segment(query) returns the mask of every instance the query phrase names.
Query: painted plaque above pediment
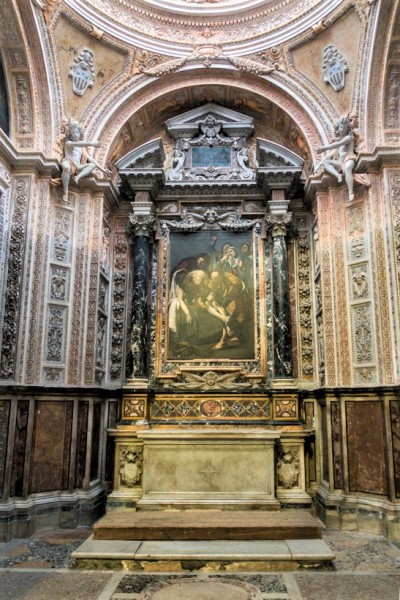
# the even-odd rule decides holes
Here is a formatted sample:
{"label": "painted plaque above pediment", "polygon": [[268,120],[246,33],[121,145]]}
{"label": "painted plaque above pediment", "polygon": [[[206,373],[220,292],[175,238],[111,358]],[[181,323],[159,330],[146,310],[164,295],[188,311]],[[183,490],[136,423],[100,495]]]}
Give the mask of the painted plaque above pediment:
{"label": "painted plaque above pediment", "polygon": [[256,174],[249,164],[249,154],[247,146],[247,139],[253,132],[253,118],[214,104],[209,103],[203,106],[166,121],[166,128],[170,136],[175,138],[175,147],[172,158],[171,166],[166,174],[167,180],[173,182],[205,182],[226,180],[255,181]]}

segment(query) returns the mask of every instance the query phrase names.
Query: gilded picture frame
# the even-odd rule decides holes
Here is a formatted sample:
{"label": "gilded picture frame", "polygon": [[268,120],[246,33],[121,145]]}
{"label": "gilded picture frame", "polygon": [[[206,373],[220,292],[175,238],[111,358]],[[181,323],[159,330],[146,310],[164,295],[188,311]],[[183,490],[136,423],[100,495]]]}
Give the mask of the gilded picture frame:
{"label": "gilded picture frame", "polygon": [[156,299],[155,374],[157,379],[172,380],[186,371],[232,372],[250,380],[264,378],[266,374],[266,331],[265,280],[264,267],[265,243],[259,223],[253,222],[225,230],[216,226],[199,228],[192,232],[176,226],[177,222],[161,222],[159,241]]}

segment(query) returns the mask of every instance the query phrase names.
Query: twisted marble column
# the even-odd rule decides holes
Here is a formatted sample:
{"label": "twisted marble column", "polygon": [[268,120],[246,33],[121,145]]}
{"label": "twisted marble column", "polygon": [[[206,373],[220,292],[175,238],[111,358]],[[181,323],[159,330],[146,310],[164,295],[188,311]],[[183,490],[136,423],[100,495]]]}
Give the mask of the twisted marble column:
{"label": "twisted marble column", "polygon": [[273,288],[273,325],[274,347],[274,378],[288,378],[292,377],[292,351],[290,307],[289,284],[287,250],[286,241],[287,226],[290,222],[292,214],[287,212],[286,214],[270,215],[265,216],[269,228],[272,240]]}
{"label": "twisted marble column", "polygon": [[134,237],[134,274],[132,304],[132,315],[131,346],[133,362],[133,366],[131,378],[146,379],[148,374],[147,348],[148,344],[148,292],[150,269],[150,237],[154,230],[155,220],[152,203],[146,203],[148,206],[139,206],[138,203],[132,203],[134,214],[130,216],[131,230]]}

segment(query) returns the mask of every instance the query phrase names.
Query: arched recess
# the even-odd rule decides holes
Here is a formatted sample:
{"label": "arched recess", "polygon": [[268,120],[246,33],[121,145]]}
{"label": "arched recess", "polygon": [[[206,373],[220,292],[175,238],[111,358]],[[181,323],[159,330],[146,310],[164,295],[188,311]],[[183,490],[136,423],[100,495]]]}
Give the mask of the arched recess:
{"label": "arched recess", "polygon": [[[373,33],[373,46],[370,52],[369,70],[365,77],[366,81],[366,92],[367,98],[364,116],[363,130],[367,132],[367,147],[370,152],[377,146],[383,143],[391,143],[400,141],[400,134],[394,134],[389,130],[397,128],[390,123],[391,118],[389,114],[391,110],[389,102],[392,97],[392,113],[399,112],[399,108],[400,60],[400,0],[395,0],[391,2],[382,2],[378,4],[379,12],[375,21],[375,29]],[[396,68],[396,62],[399,75],[396,90],[393,84],[393,73]],[[400,121],[396,127],[400,129]],[[396,137],[391,139],[392,134]]]}
{"label": "arched recess", "polygon": [[[229,69],[211,69],[206,71],[202,69],[185,70],[148,83],[142,79],[136,86],[132,85],[127,89],[116,90],[110,101],[105,103],[100,114],[92,114],[84,125],[88,134],[101,141],[101,146],[95,156],[102,164],[106,164],[110,152],[124,125],[138,112],[155,101],[163,99],[168,102],[172,96],[188,89],[210,88],[231,89],[243,100],[250,94],[261,102],[267,101],[293,120],[307,144],[312,162],[316,160],[316,148],[326,142],[331,133],[326,125],[330,120],[325,116],[324,123],[316,115],[315,107],[309,105],[299,96],[291,95],[272,78],[259,77]],[[203,102],[210,101],[218,102],[218,98],[205,98]],[[194,107],[186,105],[175,108],[181,110]],[[240,109],[237,105],[231,107],[246,113],[246,109]],[[324,114],[322,106],[319,113]]]}
{"label": "arched recess", "polygon": [[8,88],[5,76],[2,57],[0,54],[0,127],[9,137],[10,129],[10,122],[9,99]]}
{"label": "arched recess", "polygon": [[[10,128],[9,137],[18,149],[25,151],[30,150],[50,152],[54,138],[53,113],[50,97],[46,62],[43,55],[42,40],[45,31],[39,32],[38,23],[34,17],[33,8],[30,2],[24,0],[18,4],[13,0],[0,4],[0,16],[3,23],[7,23],[7,27],[0,28],[0,39],[4,61],[5,77],[8,85],[10,102]],[[39,14],[39,19],[43,19],[43,15]]]}

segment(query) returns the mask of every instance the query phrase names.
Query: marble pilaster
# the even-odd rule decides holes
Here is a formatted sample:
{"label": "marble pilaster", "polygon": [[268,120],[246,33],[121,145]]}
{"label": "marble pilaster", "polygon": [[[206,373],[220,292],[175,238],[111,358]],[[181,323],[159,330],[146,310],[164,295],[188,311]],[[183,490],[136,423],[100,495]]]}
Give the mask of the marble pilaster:
{"label": "marble pilaster", "polygon": [[153,232],[155,223],[154,208],[149,192],[139,192],[135,202],[132,203],[133,213],[130,217],[131,231],[134,241],[134,271],[132,305],[131,347],[133,360],[133,366],[131,378],[142,380],[147,379],[148,315],[148,290],[150,271],[150,237]]}
{"label": "marble pilaster", "polygon": [[266,220],[272,240],[273,286],[273,325],[274,347],[274,378],[292,378],[292,355],[290,309],[289,284],[288,271],[288,262],[286,242],[287,225],[291,222],[291,213],[284,214],[270,214],[266,216]]}

